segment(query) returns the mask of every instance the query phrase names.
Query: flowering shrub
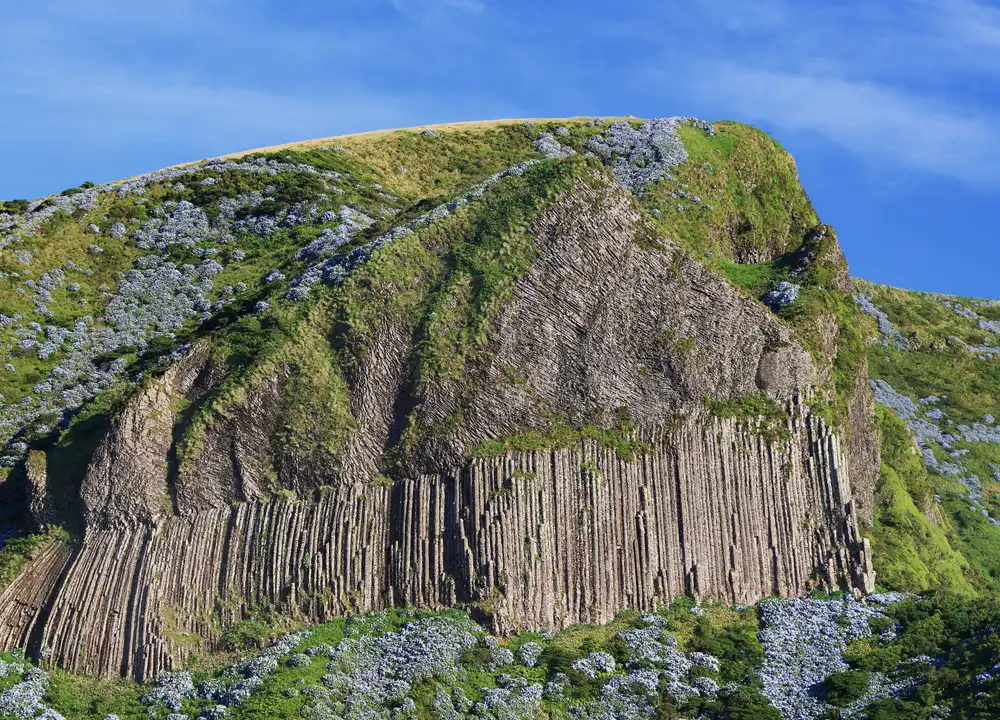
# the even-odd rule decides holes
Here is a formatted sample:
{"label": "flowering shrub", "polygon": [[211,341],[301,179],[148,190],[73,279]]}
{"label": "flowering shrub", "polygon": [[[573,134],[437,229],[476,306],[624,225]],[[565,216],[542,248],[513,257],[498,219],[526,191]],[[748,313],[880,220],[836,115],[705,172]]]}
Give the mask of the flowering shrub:
{"label": "flowering shrub", "polygon": [[563,157],[575,154],[575,150],[571,148],[561,145],[557,139],[551,133],[542,133],[534,143],[535,147],[542,155],[548,159]]}
{"label": "flowering shrub", "polygon": [[800,285],[794,284],[787,281],[780,281],[778,285],[765,296],[764,301],[772,310],[777,311],[794,302],[798,297],[802,289]]}
{"label": "flowering shrub", "polygon": [[869,297],[857,291],[854,296],[856,304],[861,311],[877,319],[880,336],[880,342],[892,345],[899,349],[911,349],[911,343],[898,332],[886,314],[874,305]]}
{"label": "flowering shrub", "polygon": [[161,703],[168,708],[175,711],[181,709],[185,700],[195,696],[195,690],[190,672],[167,672],[160,675],[153,684],[153,688],[142,697],[142,703],[150,706]]}
{"label": "flowering shrub", "polygon": [[672,117],[668,118],[656,118],[642,123],[638,129],[625,121],[616,121],[602,134],[593,135],[584,145],[585,149],[610,166],[619,181],[636,195],[641,195],[646,187],[667,177],[670,169],[686,161],[688,156],[682,140],[677,135],[677,128],[685,124],[701,129],[709,136],[715,135],[711,124],[691,118]]}
{"label": "flowering shrub", "polygon": [[761,672],[765,695],[786,720],[811,720],[825,715],[830,710],[822,698],[821,686],[828,676],[850,669],[842,657],[849,641],[871,637],[870,621],[882,615],[880,607],[850,600],[812,600],[793,599],[766,601],[759,605],[761,624],[760,639],[765,655],[764,667]]}
{"label": "flowering shrub", "polygon": [[535,667],[542,652],[542,647],[538,643],[532,642],[527,642],[521,646],[518,650],[517,656],[518,662],[527,667]]}

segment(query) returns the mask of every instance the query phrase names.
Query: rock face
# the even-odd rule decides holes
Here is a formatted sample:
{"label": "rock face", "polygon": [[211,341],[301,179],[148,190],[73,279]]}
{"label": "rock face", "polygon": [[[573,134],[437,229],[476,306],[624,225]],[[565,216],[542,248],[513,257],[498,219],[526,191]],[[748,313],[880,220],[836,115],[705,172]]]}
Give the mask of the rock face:
{"label": "rock face", "polygon": [[56,514],[54,501],[48,483],[47,462],[45,453],[41,451],[32,451],[29,455],[26,465],[26,473],[30,488],[29,507],[28,509],[33,527],[43,531],[53,520]]}
{"label": "rock face", "polygon": [[172,513],[176,504],[175,493],[169,482],[173,430],[179,409],[179,401],[198,396],[198,384],[204,385],[205,375],[210,373],[205,346],[200,346],[189,353],[161,377],[152,381],[132,400],[118,417],[115,425],[93,456],[80,491],[80,497],[84,521],[88,526],[107,527],[130,527],[138,523],[151,523]]}
{"label": "rock face", "polygon": [[[416,378],[415,327],[390,313],[378,314],[342,376],[352,422],[339,456],[281,440],[286,388],[306,369],[278,361],[218,408],[201,429],[196,450],[177,462],[185,408],[215,391],[225,373],[201,346],[130,400],[93,456],[79,493],[86,530],[80,541],[51,545],[0,597],[0,646],[52,647],[55,662],[78,671],[143,678],[184,663],[192,652],[217,647],[222,628],[262,604],[306,622],[403,603],[433,607],[469,602],[501,631],[610,620],[623,607],[647,609],[684,593],[748,603],[771,594],[792,595],[816,585],[868,591],[873,583],[867,546],[860,536],[848,454],[837,436],[804,403],[822,374],[785,324],[670,243],[650,245],[649,226],[624,188],[597,178],[582,178],[528,227],[536,258],[492,316],[484,344],[459,359],[459,371]],[[482,443],[526,433],[544,434],[552,425],[612,427],[627,415],[651,449],[632,461],[591,440],[470,460]],[[704,401],[729,401],[764,393],[790,412],[779,433],[709,416]],[[390,483],[376,480],[406,427],[420,429]]]}
{"label": "rock face", "polygon": [[691,422],[662,436],[660,449],[627,462],[612,450],[589,441],[564,449],[527,452],[474,460],[457,472],[402,479],[393,488],[356,484],[331,489],[317,499],[242,504],[165,519],[157,526],[89,530],[81,545],[52,547],[0,597],[0,638],[5,646],[51,647],[59,664],[82,672],[145,678],[183,663],[191,652],[216,647],[219,629],[261,603],[299,620],[321,622],[338,615],[406,604],[437,608],[464,602],[478,607],[501,633],[523,627],[558,628],[577,623],[610,621],[621,608],[649,609],[683,593],[747,604],[767,595],[790,595],[814,585],[872,590],[868,549],[858,534],[844,457],[837,437],[800,405],[794,405],[786,441],[772,442],[727,420]]}

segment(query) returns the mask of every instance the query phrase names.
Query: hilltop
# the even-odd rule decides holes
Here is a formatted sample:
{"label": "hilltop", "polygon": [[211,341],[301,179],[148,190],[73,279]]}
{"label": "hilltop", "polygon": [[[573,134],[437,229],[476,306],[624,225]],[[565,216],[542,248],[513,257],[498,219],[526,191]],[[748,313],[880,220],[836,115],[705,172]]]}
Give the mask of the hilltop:
{"label": "hilltop", "polygon": [[[383,662],[369,699],[388,715],[427,717],[439,705],[487,716],[503,703],[529,714],[641,717],[673,712],[814,718],[835,706],[859,712],[931,689],[962,713],[978,708],[971,689],[896,664],[926,655],[986,672],[989,654],[961,655],[989,624],[1000,570],[1000,307],[994,302],[912,293],[852,279],[834,230],[817,216],[787,151],[749,125],[684,118],[569,118],[465,123],[365,133],[245,152],[0,207],[0,511],[8,539],[0,555],[0,642],[46,667],[73,671],[33,681],[23,658],[7,655],[3,684],[85,717],[177,712],[354,717],[338,695],[351,673]],[[410,690],[386,700],[411,632],[447,660],[407,678]],[[186,668],[215,685],[195,689],[189,676],[163,676],[145,704],[121,676],[143,681]],[[218,669],[285,630],[314,628],[223,672]],[[366,650],[354,664],[329,647],[347,638]],[[790,661],[783,626],[810,652]],[[326,661],[333,674],[300,698],[294,684],[317,682]],[[949,628],[921,647],[926,621]],[[67,704],[77,685],[88,706]],[[922,602],[895,593],[943,594]]]}

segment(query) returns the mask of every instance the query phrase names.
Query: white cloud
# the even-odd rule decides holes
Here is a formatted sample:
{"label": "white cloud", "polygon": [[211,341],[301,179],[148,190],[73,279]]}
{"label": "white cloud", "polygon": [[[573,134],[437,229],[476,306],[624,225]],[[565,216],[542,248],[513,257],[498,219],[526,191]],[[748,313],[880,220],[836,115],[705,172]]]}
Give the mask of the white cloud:
{"label": "white cloud", "polygon": [[936,26],[939,32],[949,36],[958,43],[970,49],[971,47],[1000,49],[1000,9],[986,5],[975,0],[923,0],[923,2],[935,6],[938,11]]}
{"label": "white cloud", "polygon": [[719,25],[731,31],[752,32],[776,30],[785,26],[792,21],[794,14],[784,0],[699,0],[695,5],[704,19]]}
{"label": "white cloud", "polygon": [[480,15],[486,11],[487,7],[483,0],[392,0],[393,7],[402,14],[426,19],[456,12],[471,15]]}
{"label": "white cloud", "polygon": [[700,78],[703,92],[715,95],[715,100],[749,121],[762,121],[785,130],[814,132],[860,156],[975,183],[1000,183],[1000,150],[995,129],[1000,120],[971,113],[965,114],[875,83],[850,81],[835,77],[753,70],[724,64]]}

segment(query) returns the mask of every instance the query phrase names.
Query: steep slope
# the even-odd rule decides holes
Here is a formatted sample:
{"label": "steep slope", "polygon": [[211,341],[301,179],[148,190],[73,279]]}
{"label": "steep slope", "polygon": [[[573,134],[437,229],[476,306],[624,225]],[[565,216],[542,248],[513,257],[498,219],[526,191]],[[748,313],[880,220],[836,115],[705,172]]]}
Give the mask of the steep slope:
{"label": "steep slope", "polygon": [[881,577],[899,587],[921,591],[943,587],[965,595],[978,591],[996,592],[1000,578],[1000,429],[996,422],[1000,409],[1000,302],[914,292],[856,281],[857,301],[878,327],[879,339],[869,350],[876,399],[882,406],[883,482],[876,507],[876,561]]}
{"label": "steep slope", "polygon": [[438,607],[467,603],[500,631],[610,620],[622,607],[651,608],[683,593],[741,603],[818,586],[871,590],[870,552],[860,532],[870,527],[877,453],[867,363],[846,267],[831,229],[818,223],[784,150],[750,127],[670,118],[643,122],[583,120],[384,133],[173,169],[112,186],[83,188],[4,217],[3,271],[17,289],[1,297],[5,405],[0,414],[8,476],[2,487],[12,522],[49,530],[50,539],[0,597],[0,625],[5,645],[52,649],[57,663],[91,673],[145,677],[218,645],[223,629],[261,606],[307,622],[401,603]]}

